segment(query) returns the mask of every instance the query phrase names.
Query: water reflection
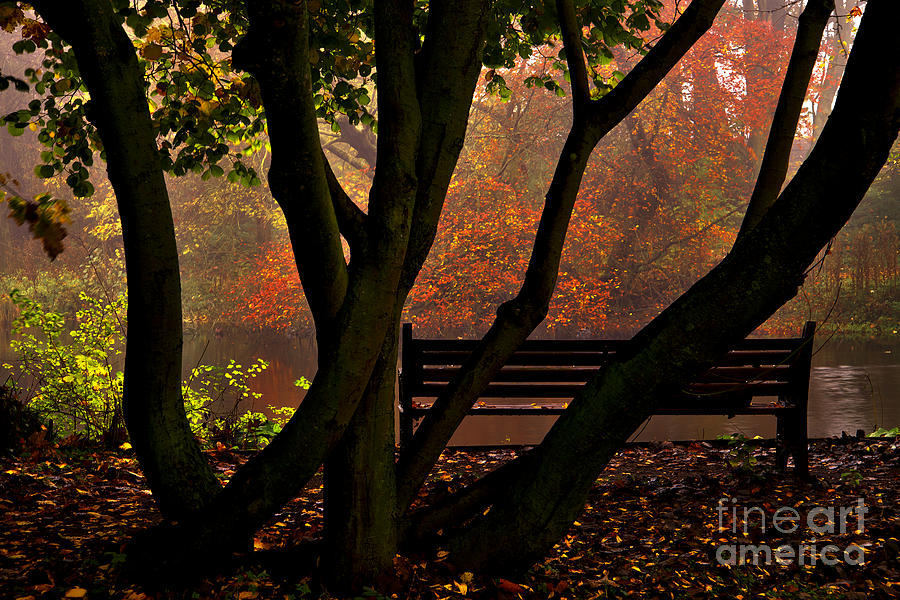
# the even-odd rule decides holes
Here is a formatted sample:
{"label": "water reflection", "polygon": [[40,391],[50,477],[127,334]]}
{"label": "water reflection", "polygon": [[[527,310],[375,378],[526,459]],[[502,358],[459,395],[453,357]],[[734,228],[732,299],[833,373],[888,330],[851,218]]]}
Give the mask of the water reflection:
{"label": "water reflection", "polygon": [[[844,431],[853,434],[860,428],[870,433],[875,427],[891,428],[900,425],[900,365],[897,360],[900,346],[861,342],[832,342],[815,354],[810,386],[809,435],[813,437],[835,436]],[[192,335],[185,340],[184,376],[198,363],[223,366],[232,358],[244,365],[260,357],[270,363],[270,367],[250,383],[252,389],[264,395],[249,410],[264,411],[267,405],[298,406],[305,392],[292,384],[302,375],[312,380],[316,370],[315,354],[308,344],[284,337],[261,337],[248,334],[236,335]],[[772,437],[775,433],[775,418],[770,416],[742,416],[729,419],[724,416],[657,416],[650,419],[632,438],[640,441],[659,440],[712,439],[724,433],[738,432],[750,436]],[[521,417],[469,417],[453,438],[450,444],[461,445],[538,443],[553,422],[554,417],[525,416]],[[10,360],[7,328],[0,328],[0,362]]]}
{"label": "water reflection", "polygon": [[[838,356],[844,362],[856,362],[862,359],[876,357],[887,364],[814,366],[811,372],[808,423],[809,437],[839,436],[844,431],[854,435],[859,428],[869,433],[877,427],[889,428],[900,426],[900,367],[894,359],[896,353],[873,352],[870,348],[866,357],[865,347],[860,346],[862,357],[850,352]],[[776,421],[775,416],[738,415],[731,419],[719,415],[697,416],[667,416],[653,416],[631,439],[637,441],[711,439],[726,433],[741,433],[749,437],[757,435],[767,438],[775,437]],[[469,417],[450,443],[464,445],[508,443],[538,443],[553,422],[553,417]],[[891,361],[882,360],[886,355]]]}
{"label": "water reflection", "polygon": [[301,376],[312,380],[316,371],[316,359],[314,350],[301,341],[284,337],[253,336],[248,334],[232,335],[195,335],[186,337],[184,346],[183,367],[183,377],[187,378],[194,367],[199,364],[225,366],[230,359],[246,365],[261,358],[269,363],[269,367],[250,382],[250,388],[255,392],[262,393],[262,398],[243,408],[264,413],[268,405],[298,407],[306,391],[293,385]]}

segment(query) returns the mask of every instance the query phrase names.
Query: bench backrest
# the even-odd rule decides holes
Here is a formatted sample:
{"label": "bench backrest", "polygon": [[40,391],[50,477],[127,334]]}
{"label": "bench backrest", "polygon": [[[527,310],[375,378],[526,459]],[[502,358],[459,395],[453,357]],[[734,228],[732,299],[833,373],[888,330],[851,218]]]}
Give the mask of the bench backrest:
{"label": "bench backrest", "polygon": [[[714,367],[698,378],[681,393],[682,397],[742,395],[790,397],[802,393],[805,399],[808,382],[815,322],[808,322],[798,338],[746,338],[717,361]],[[628,340],[527,340],[512,356],[482,394],[482,398],[572,399],[588,380],[627,344]],[[412,323],[405,323],[402,328],[401,367],[402,400],[435,397],[441,393],[477,344],[479,340],[431,339],[413,337]]]}

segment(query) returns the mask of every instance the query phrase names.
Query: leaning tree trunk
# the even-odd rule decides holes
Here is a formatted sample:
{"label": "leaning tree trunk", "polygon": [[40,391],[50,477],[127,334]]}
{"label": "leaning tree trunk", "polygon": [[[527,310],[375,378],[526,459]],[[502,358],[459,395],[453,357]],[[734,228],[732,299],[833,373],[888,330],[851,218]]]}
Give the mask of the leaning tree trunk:
{"label": "leaning tree trunk", "polygon": [[572,83],[573,123],[561,153],[545,199],[545,203],[523,284],[517,296],[499,307],[495,322],[420,424],[415,436],[398,461],[398,501],[404,513],[455,431],[490,380],[546,315],[557,277],[558,269],[569,221],[588,159],[598,141],[633,110],[710,27],[725,0],[694,0],[647,54],[612,91],[599,99],[591,99],[586,67],[581,49],[581,29],[572,0],[557,0]]}
{"label": "leaning tree trunk", "polygon": [[671,389],[679,389],[713,362],[717,356],[749,333],[796,293],[809,264],[849,218],[887,158],[900,128],[900,42],[890,29],[900,16],[900,6],[892,2],[870,2],[859,30],[834,111],[812,153],[760,223],[737,242],[727,258],[631,340],[631,348],[593,379],[555,424],[541,445],[523,460],[524,474],[494,493],[491,506],[448,542],[452,560],[462,567],[503,572],[521,570],[545,555],[582,510],[587,494],[597,476],[635,428],[657,408],[660,399]]}
{"label": "leaning tree trunk", "polygon": [[121,221],[126,263],[128,299],[128,332],[125,357],[123,409],[132,444],[163,516],[172,519],[183,518],[205,507],[221,487],[193,438],[185,416],[181,389],[182,349],[182,320],[179,267],[171,209],[158,154],[142,78],[132,42],[119,25],[108,0],[74,0],[70,2],[32,2],[39,14],[74,48],[80,73],[91,95],[88,116],[103,140],[109,178],[115,191]]}

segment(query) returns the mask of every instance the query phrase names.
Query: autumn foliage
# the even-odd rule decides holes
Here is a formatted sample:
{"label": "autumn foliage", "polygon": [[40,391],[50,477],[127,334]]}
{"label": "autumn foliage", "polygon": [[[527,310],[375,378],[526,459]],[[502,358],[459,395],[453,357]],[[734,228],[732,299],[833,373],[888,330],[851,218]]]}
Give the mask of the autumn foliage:
{"label": "autumn foliage", "polygon": [[[557,285],[548,316],[536,335],[625,336],[654,316],[724,256],[733,241],[750,191],[790,50],[791,36],[763,21],[748,19],[738,12],[723,16],[654,92],[598,147],[586,172],[571,223]],[[407,302],[405,317],[429,334],[459,336],[483,333],[492,321],[497,306],[521,286],[554,157],[563,142],[572,115],[554,90],[536,84],[554,73],[554,63],[537,52],[527,61],[520,59],[517,69],[484,72],[470,118],[468,140],[447,197],[434,248]],[[233,290],[235,313],[245,325],[302,333],[313,330],[286,239],[262,249],[251,270],[256,284],[239,283]],[[366,179],[358,170],[331,156],[342,179],[349,180],[355,196],[364,197]],[[610,61],[605,76],[628,70],[639,57],[622,55]],[[512,92],[501,97],[486,90],[500,80]],[[808,121],[800,131],[812,131]]]}

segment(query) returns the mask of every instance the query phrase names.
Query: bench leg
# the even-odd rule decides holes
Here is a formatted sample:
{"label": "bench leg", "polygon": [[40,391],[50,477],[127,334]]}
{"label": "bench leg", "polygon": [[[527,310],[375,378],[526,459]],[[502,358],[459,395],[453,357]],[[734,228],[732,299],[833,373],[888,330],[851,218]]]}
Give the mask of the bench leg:
{"label": "bench leg", "polygon": [[778,418],[778,441],[776,453],[776,466],[782,471],[786,470],[788,455],[792,456],[794,461],[794,474],[799,477],[809,477],[807,426],[805,410],[798,409]]}
{"label": "bench leg", "polygon": [[787,467],[788,448],[785,436],[785,417],[779,414],[777,417],[776,442],[776,447],[775,458],[776,468],[781,471],[785,471]]}
{"label": "bench leg", "polygon": [[794,472],[796,476],[803,478],[809,478],[808,443],[804,435],[803,440],[798,445],[793,452],[794,460]]}
{"label": "bench leg", "polygon": [[794,462],[794,475],[803,478],[809,478],[807,423],[806,408],[796,410],[796,414],[792,415],[788,422],[789,432],[788,439],[788,443]]}

